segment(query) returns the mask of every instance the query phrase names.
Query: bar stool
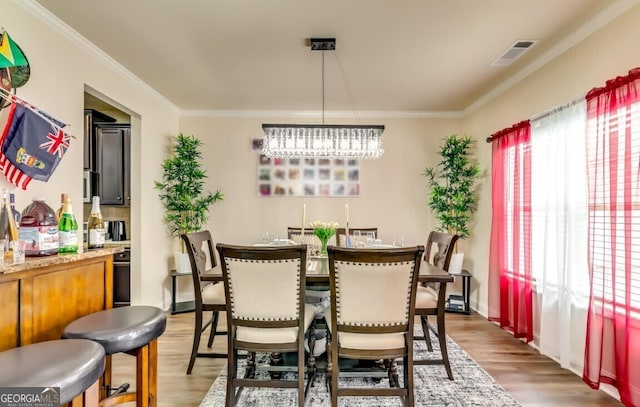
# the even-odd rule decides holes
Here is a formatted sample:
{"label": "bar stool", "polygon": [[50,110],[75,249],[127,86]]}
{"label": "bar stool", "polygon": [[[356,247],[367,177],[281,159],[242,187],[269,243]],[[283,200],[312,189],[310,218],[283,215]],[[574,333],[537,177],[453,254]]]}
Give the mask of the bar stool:
{"label": "bar stool", "polygon": [[55,389],[46,389],[42,396],[48,395],[49,399],[55,403],[57,397],[61,406],[70,403],[74,406],[96,407],[99,403],[99,381],[105,369],[105,351],[99,344],[88,340],[78,339],[70,340],[55,340],[36,343],[0,352],[0,387],[28,387],[61,388],[58,396]]}
{"label": "bar stool", "polygon": [[[100,390],[101,406],[105,407],[128,402],[136,401],[136,407],[152,407],[157,405],[157,339],[166,329],[166,316],[161,309],[149,306],[127,306],[100,311],[80,318],[67,325],[63,332],[63,338],[76,338],[89,339],[102,345],[106,355],[106,367]],[[108,393],[111,389],[111,355],[117,353],[126,353],[136,357],[136,392],[117,392],[109,397]]]}

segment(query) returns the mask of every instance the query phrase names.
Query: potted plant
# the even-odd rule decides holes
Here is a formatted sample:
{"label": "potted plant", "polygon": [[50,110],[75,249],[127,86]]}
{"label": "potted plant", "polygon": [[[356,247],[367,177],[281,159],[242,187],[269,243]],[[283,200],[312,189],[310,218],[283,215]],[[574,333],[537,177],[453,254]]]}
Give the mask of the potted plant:
{"label": "potted plant", "polygon": [[[201,159],[202,155],[200,149],[202,142],[194,136],[186,136],[180,133],[174,139],[170,150],[171,154],[162,164],[163,172],[162,181],[155,181],[155,188],[161,191],[159,195],[165,207],[164,220],[167,224],[170,235],[179,238],[181,234],[200,231],[203,226],[207,222],[210,206],[215,202],[223,199],[223,195],[219,190],[214,193],[204,190],[204,181],[207,177],[206,171],[202,169]],[[190,272],[190,263],[182,240],[180,246],[181,250],[174,256],[176,264],[176,272]]]}
{"label": "potted plant", "polygon": [[[428,180],[428,205],[434,213],[437,224],[437,230],[452,234],[456,234],[463,239],[469,237],[470,224],[473,212],[477,209],[478,197],[475,190],[476,183],[482,173],[480,167],[472,157],[472,150],[473,140],[468,136],[459,136],[454,134],[445,138],[443,143],[438,153],[442,159],[435,167],[426,167],[424,174]],[[458,248],[456,243],[455,253],[450,264],[449,273],[459,273],[462,268],[463,253],[458,253]]]}

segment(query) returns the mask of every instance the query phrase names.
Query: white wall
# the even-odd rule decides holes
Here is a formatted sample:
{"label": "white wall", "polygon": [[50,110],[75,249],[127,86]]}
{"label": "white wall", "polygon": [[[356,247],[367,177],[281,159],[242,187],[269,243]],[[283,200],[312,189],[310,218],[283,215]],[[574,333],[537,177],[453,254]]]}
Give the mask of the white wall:
{"label": "white wall", "polygon": [[285,235],[287,226],[300,226],[302,215],[302,204],[306,203],[308,223],[315,220],[345,222],[344,205],[348,202],[350,213],[350,227],[378,227],[381,239],[391,242],[395,236],[403,234],[408,244],[425,244],[428,231],[433,227],[426,201],[426,180],[422,174],[424,168],[435,164],[437,158],[436,151],[443,137],[459,130],[458,120],[410,119],[374,119],[366,121],[376,124],[383,121],[386,126],[384,137],[385,154],[380,160],[361,160],[361,195],[357,197],[258,197],[258,154],[250,150],[250,139],[261,136],[263,122],[278,122],[278,119],[193,117],[180,117],[180,130],[186,134],[194,134],[204,142],[204,166],[209,176],[205,186],[213,191],[219,188],[224,194],[224,200],[214,205],[209,224],[218,242],[245,244],[259,240],[261,230],[267,230]]}
{"label": "white wall", "polygon": [[176,134],[178,129],[177,109],[153,91],[122,71],[115,63],[105,63],[90,46],[80,46],[61,30],[55,21],[34,2],[0,0],[0,7],[3,26],[24,51],[30,63],[31,75],[29,82],[18,90],[18,95],[71,125],[68,130],[76,136],[56,171],[47,183],[33,181],[27,191],[18,190],[2,178],[0,188],[7,188],[16,193],[17,207],[21,210],[36,196],[44,197],[49,204],[56,209],[61,192],[69,193],[75,205],[74,209],[78,217],[82,215],[83,125],[83,105],[85,84],[122,105],[132,116],[132,180],[133,186],[131,215],[133,235],[138,237],[132,244],[132,269],[136,271],[132,279],[132,299],[134,303],[143,303],[167,307],[169,299],[167,259],[172,251],[172,242],[166,235],[162,217],[162,207],[153,188],[153,181],[161,176],[160,164],[165,154],[166,136]]}

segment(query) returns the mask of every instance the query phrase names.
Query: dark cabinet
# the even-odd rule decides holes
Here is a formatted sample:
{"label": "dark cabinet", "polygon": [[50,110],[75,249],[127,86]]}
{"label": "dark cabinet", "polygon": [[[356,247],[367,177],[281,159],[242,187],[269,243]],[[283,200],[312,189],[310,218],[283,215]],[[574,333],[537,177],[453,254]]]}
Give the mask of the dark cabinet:
{"label": "dark cabinet", "polygon": [[117,120],[96,110],[92,109],[85,109],[84,112],[84,157],[83,155],[84,168],[92,171],[96,171],[95,152],[94,129],[96,124],[101,123],[112,123]]}
{"label": "dark cabinet", "polygon": [[95,125],[95,130],[94,134],[96,170],[98,174],[98,191],[102,205],[119,205],[130,206],[130,124],[104,123],[100,123]]}

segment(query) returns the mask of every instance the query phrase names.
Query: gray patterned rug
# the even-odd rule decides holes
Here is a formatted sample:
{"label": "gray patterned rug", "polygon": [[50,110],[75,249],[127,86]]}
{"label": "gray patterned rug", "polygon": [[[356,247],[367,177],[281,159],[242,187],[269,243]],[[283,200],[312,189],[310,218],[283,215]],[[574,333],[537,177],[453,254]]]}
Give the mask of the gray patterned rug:
{"label": "gray patterned rug", "polygon": [[[458,345],[451,338],[447,338],[450,362],[455,381],[449,381],[443,365],[426,366],[415,366],[414,371],[414,383],[415,405],[440,407],[479,406],[493,407],[498,406],[519,406],[518,402],[510,395]],[[296,404],[296,390],[285,389],[243,388],[238,402],[239,406],[248,407],[253,406],[288,407]],[[402,406],[399,397],[340,397],[339,406],[359,407]],[[221,407],[225,406],[226,380],[226,368],[224,368],[201,403],[199,407]],[[330,406],[330,397],[325,384],[324,374],[318,374],[308,393],[305,405],[312,407]],[[360,378],[340,378],[341,382],[350,386],[375,386],[388,387],[389,383],[386,378],[375,384],[372,379]],[[437,359],[439,354],[438,341],[434,340],[434,352],[428,352],[423,341],[416,341],[415,352],[415,359],[432,358]],[[240,373],[242,374],[243,361],[240,361]],[[290,379],[295,377],[292,373]]]}

